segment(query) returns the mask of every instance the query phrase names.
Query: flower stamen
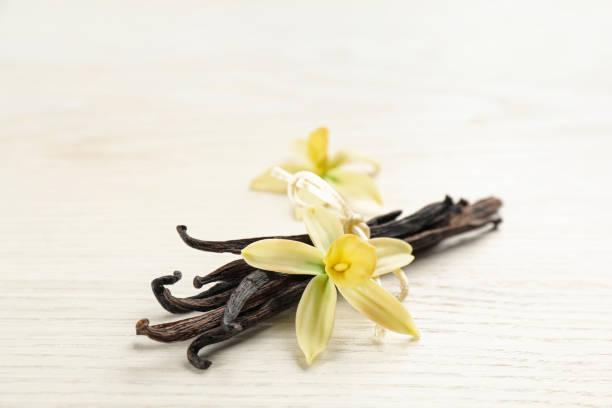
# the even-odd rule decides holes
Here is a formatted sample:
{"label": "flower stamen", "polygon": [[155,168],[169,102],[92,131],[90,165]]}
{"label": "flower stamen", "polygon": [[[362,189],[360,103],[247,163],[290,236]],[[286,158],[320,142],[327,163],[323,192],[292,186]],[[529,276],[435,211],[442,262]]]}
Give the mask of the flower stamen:
{"label": "flower stamen", "polygon": [[339,263],[335,265],[334,264],[333,269],[338,272],[343,272],[349,269],[350,265],[346,263]]}

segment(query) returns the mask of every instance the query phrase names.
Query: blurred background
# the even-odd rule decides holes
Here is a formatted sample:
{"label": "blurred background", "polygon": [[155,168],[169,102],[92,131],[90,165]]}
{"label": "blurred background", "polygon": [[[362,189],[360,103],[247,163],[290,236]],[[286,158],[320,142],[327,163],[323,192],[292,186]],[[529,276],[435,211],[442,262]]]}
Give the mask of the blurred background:
{"label": "blurred background", "polygon": [[[180,405],[305,406],[327,403],[340,389],[347,393],[334,406],[403,406],[409,401],[421,406],[612,406],[612,280],[610,276],[610,159],[612,128],[612,7],[605,1],[432,2],[268,1],[4,1],[0,3],[0,264],[2,272],[0,406],[163,406]],[[199,253],[182,245],[173,228],[186,223],[194,236],[221,239],[302,231],[283,196],[249,191],[249,179],[288,156],[290,143],[322,125],[329,127],[332,151],[345,147],[371,155],[383,164],[377,181],[388,209],[413,211],[448,194],[473,200],[491,195],[504,199],[502,231],[417,261],[407,271],[412,287],[407,303],[424,335],[420,342],[408,345],[394,336],[382,347],[372,347],[370,324],[341,304],[333,342],[319,364],[306,371],[299,367],[291,314],[277,320],[267,331],[217,353],[210,372],[194,372],[184,360],[185,344],[165,346],[134,336],[133,323],[147,315],[155,324],[173,319],[153,302],[149,280],[180,268],[186,278],[174,290],[180,295],[193,294],[191,276],[205,273],[236,257]]]}

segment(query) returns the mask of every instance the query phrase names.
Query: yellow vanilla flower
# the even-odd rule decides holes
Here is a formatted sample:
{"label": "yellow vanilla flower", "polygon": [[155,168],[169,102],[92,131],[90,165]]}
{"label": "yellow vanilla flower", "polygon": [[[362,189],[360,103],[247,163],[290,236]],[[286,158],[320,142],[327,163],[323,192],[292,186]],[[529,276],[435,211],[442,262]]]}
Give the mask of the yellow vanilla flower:
{"label": "yellow vanilla flower", "polygon": [[[339,151],[332,158],[328,158],[328,131],[325,127],[321,127],[310,134],[308,140],[297,140],[292,147],[298,157],[296,161],[282,163],[277,165],[290,173],[306,170],[310,171],[318,175],[332,185],[336,190],[349,199],[371,199],[382,205],[382,201],[379,191],[372,178],[379,171],[380,165],[371,159],[353,152]],[[279,180],[271,175],[269,169],[251,182],[251,188],[255,190],[278,192],[286,192],[286,182]],[[367,170],[363,172],[352,170],[348,167],[359,164],[366,165]]]}
{"label": "yellow vanilla flower", "polygon": [[262,270],[291,274],[305,274],[314,275],[303,293],[296,313],[296,331],[298,342],[309,364],[325,349],[333,329],[337,295],[336,287],[350,305],[382,327],[396,332],[419,337],[419,333],[409,313],[398,300],[379,285],[373,279],[409,264],[414,259],[411,246],[404,241],[392,238],[378,238],[365,240],[355,235],[345,234],[340,220],[330,211],[320,206],[306,208],[303,217],[306,227],[314,246],[295,241],[279,239],[266,239],[254,242],[243,249],[242,256],[249,265]]}

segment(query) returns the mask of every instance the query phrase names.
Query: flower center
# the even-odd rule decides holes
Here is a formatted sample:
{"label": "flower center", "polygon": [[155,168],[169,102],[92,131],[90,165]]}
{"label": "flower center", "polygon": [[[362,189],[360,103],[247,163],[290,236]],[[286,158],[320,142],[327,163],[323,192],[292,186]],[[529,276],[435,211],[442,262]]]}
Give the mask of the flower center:
{"label": "flower center", "polygon": [[335,240],[330,246],[324,260],[326,272],[334,283],[339,287],[353,287],[358,286],[366,282],[372,275],[375,269],[377,260],[375,247],[370,244],[365,240],[353,234],[344,234]]}
{"label": "flower center", "polygon": [[333,269],[338,272],[342,272],[346,271],[349,267],[350,265],[346,263],[339,263],[335,265],[334,264]]}

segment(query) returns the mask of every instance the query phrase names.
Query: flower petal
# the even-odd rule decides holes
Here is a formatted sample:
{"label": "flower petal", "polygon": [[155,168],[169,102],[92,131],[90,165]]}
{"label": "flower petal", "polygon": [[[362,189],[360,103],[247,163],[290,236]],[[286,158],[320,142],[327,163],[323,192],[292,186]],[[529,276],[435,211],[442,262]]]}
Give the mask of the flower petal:
{"label": "flower petal", "polygon": [[341,287],[352,287],[361,285],[371,277],[376,267],[376,249],[365,240],[353,234],[344,234],[333,242],[328,251],[324,259],[325,265],[325,270],[335,284]]}
{"label": "flower petal", "polygon": [[264,270],[290,274],[306,274],[315,275],[324,273],[324,264],[323,260],[324,254],[321,250],[301,242],[281,239],[263,239],[255,242],[249,245],[242,250],[242,255],[245,261],[250,265],[256,268]]}
{"label": "flower petal", "polygon": [[376,161],[368,157],[352,151],[340,150],[334,156],[329,163],[328,168],[336,168],[348,165],[357,165],[361,166],[366,165],[365,173],[371,176],[375,176],[380,170],[380,164]]}
{"label": "flower petal", "polygon": [[325,168],[327,160],[328,140],[328,131],[326,127],[321,127],[309,134],[307,150],[308,156],[312,163],[317,169],[320,174]]}
{"label": "flower petal", "polygon": [[342,194],[349,198],[362,199],[372,199],[382,206],[383,202],[379,191],[372,178],[366,174],[338,169],[334,169],[325,173],[324,179],[327,181]]}
{"label": "flower petal", "polygon": [[[283,193],[287,191],[287,183],[274,177],[270,173],[272,167],[251,181],[250,189],[256,190]],[[298,171],[305,170],[312,170],[312,168],[296,163],[287,162],[277,165],[292,174]]]}
{"label": "flower petal", "polygon": [[314,358],[325,349],[331,336],[334,324],[336,302],[337,298],[336,288],[327,275],[320,275],[313,278],[309,283],[303,293],[297,309],[296,318],[296,331],[298,343],[306,358],[308,364],[311,364]]}
{"label": "flower petal", "polygon": [[296,194],[304,203],[308,205],[308,207],[294,206],[294,216],[296,220],[301,221],[303,220],[303,215],[307,208],[313,206],[325,206],[326,202],[308,190],[306,189],[299,189]]}
{"label": "flower petal", "polygon": [[377,261],[376,268],[373,275],[374,277],[391,272],[409,264],[414,260],[414,256],[412,254],[412,247],[405,241],[393,238],[375,238],[367,241],[376,248]]}
{"label": "flower petal", "polygon": [[295,139],[291,144],[290,150],[292,154],[297,160],[302,161],[306,161],[306,162],[310,160],[308,156],[308,144],[307,140],[303,139]]}
{"label": "flower petal", "polygon": [[419,333],[409,313],[399,301],[374,281],[374,280],[370,279],[362,285],[352,288],[338,288],[349,304],[373,321],[386,329],[403,334],[410,334],[416,338],[419,338]]}
{"label": "flower petal", "polygon": [[327,252],[331,244],[338,238],[344,234],[342,224],[337,216],[332,212],[320,206],[312,206],[304,209],[302,216],[309,235],[314,245],[318,248],[325,252]]}

